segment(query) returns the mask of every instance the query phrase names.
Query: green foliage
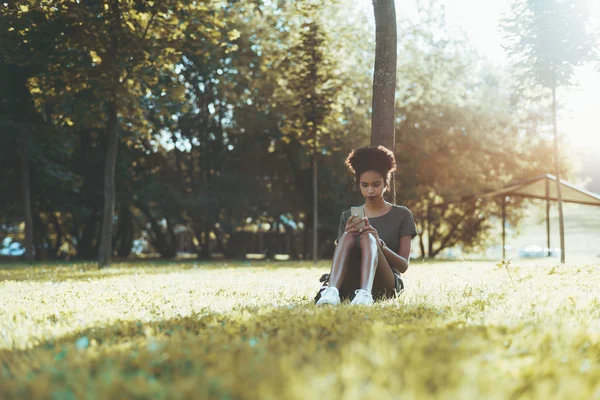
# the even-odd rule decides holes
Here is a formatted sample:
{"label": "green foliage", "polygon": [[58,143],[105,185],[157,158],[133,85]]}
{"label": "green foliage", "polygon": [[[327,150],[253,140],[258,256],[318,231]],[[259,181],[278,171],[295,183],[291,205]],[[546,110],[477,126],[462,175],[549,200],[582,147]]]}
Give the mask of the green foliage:
{"label": "green foliage", "polygon": [[583,63],[594,60],[597,55],[597,44],[594,35],[590,32],[588,7],[585,0],[566,1],[560,0],[518,0],[513,2],[511,16],[503,20],[503,27],[509,42],[507,48],[523,78],[528,79],[546,88],[555,88],[559,86],[570,84],[575,67]]}
{"label": "green foliage", "polygon": [[598,56],[596,39],[589,31],[588,21],[589,17],[585,1],[539,0],[520,0],[513,3],[512,16],[504,21],[504,28],[510,40],[509,50],[521,75],[522,87],[540,86],[551,94],[553,137],[554,135],[554,162],[558,199],[561,259],[565,263],[563,207],[560,182],[561,175],[558,139],[556,89],[560,86],[569,84],[575,67],[593,59]]}
{"label": "green foliage", "polygon": [[[33,211],[36,222],[36,246],[50,249],[48,256],[95,258],[103,209],[103,174],[109,102],[118,98],[119,150],[116,167],[117,194],[114,242],[124,255],[131,239],[147,235],[156,251],[169,258],[175,251],[174,229],[184,227],[192,233],[198,255],[210,256],[209,238],[222,226],[228,237],[248,219],[274,223],[281,214],[292,213],[294,220],[310,226],[312,198],[312,153],[318,152],[320,224],[324,246],[335,234],[340,211],[362,200],[352,189],[343,161],[350,149],[368,144],[374,47],[373,28],[359,6],[340,1],[266,2],[240,1],[189,3],[179,1],[151,2],[120,0],[120,18],[116,18],[109,2],[31,1],[26,4],[0,4],[1,50],[0,125],[7,134],[0,137],[0,163],[7,176],[0,184],[0,202],[4,220],[20,221],[20,176],[16,140],[24,128],[32,130]],[[424,253],[432,257],[453,243],[469,248],[483,245],[499,205],[474,199],[461,203],[461,199],[500,186],[509,181],[545,170],[550,155],[538,128],[545,116],[530,98],[511,89],[513,77],[487,67],[464,39],[454,39],[438,34],[445,31],[443,12],[420,6],[421,22],[400,21],[397,114],[398,199],[413,209],[420,231]],[[511,223],[517,223],[520,213],[510,212]],[[111,35],[119,42],[114,51]]]}
{"label": "green foliage", "polygon": [[[467,250],[479,249],[488,243],[489,233],[500,213],[498,198],[488,201],[477,200],[480,194],[503,186],[508,182],[545,173],[551,156],[548,145],[540,139],[536,131],[537,123],[530,113],[518,114],[522,103],[513,101],[510,76],[489,68],[463,38],[438,37],[435,32],[446,31],[443,9],[422,7],[418,22],[404,22],[400,28],[411,35],[403,36],[400,43],[402,58],[399,67],[397,113],[399,121],[397,125],[397,197],[401,203],[409,205],[415,216],[419,234],[421,254],[425,257],[435,257],[443,250],[457,245]],[[522,216],[518,210],[519,200],[512,199],[510,222],[516,224]]]}
{"label": "green foliage", "polygon": [[334,145],[335,141],[334,136],[329,127],[336,126],[328,120],[335,118],[336,96],[340,89],[340,81],[335,78],[335,64],[326,52],[324,31],[319,22],[315,21],[314,14],[318,11],[313,8],[308,8],[303,16],[305,20],[299,28],[300,32],[297,39],[297,43],[288,51],[288,55],[281,65],[283,74],[287,78],[283,80],[281,87],[283,100],[286,104],[287,110],[282,129],[283,136],[282,140],[287,144],[294,138],[304,145],[309,153],[316,154],[326,154]]}

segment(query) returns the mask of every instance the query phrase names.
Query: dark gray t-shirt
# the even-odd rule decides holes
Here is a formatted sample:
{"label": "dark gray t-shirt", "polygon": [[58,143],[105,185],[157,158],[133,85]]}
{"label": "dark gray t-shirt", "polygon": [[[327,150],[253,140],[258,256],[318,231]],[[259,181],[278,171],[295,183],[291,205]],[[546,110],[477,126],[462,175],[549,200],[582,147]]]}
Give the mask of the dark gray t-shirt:
{"label": "dark gray t-shirt", "polygon": [[[369,222],[377,231],[379,236],[392,251],[398,253],[399,249],[399,242],[401,237],[406,236],[413,238],[417,235],[415,222],[411,211],[406,207],[402,206],[392,205],[391,210],[387,213],[380,216],[369,218]],[[338,231],[338,240],[345,231],[346,224],[351,214],[351,210],[345,210],[340,217],[340,223]]]}

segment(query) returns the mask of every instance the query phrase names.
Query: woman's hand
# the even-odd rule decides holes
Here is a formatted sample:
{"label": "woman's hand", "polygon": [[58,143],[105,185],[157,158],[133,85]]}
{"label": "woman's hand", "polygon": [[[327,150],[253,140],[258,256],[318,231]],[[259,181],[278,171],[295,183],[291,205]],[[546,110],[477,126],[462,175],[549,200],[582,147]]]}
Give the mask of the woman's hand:
{"label": "woman's hand", "polygon": [[345,231],[347,233],[349,233],[355,235],[359,235],[362,233],[358,227],[356,226],[359,225],[363,220],[368,226],[368,220],[365,216],[365,218],[358,218],[357,216],[351,215],[346,224]]}
{"label": "woman's hand", "polygon": [[367,233],[372,233],[375,238],[378,246],[381,247],[381,240],[376,229],[370,225],[370,224],[367,218],[365,227],[359,230],[360,234]]}

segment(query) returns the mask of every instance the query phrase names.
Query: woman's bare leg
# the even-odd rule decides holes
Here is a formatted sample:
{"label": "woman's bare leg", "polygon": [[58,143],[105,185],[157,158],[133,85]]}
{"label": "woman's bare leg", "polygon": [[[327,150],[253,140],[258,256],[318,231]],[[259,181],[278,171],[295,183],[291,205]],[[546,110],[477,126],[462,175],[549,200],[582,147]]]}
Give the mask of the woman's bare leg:
{"label": "woman's bare leg", "polygon": [[349,261],[352,251],[355,246],[355,239],[354,235],[345,232],[340,238],[334,253],[329,280],[329,286],[335,287],[339,290],[348,272]]}
{"label": "woman's bare leg", "polygon": [[395,278],[392,270],[382,250],[378,248],[378,262],[374,279],[372,291],[372,295],[376,298],[381,297],[391,298],[394,296],[395,288]]}
{"label": "woman's bare leg", "polygon": [[376,273],[378,261],[378,245],[374,235],[367,233],[360,236],[361,259],[360,288],[365,290],[371,293],[374,279]]}
{"label": "woman's bare leg", "polygon": [[[393,297],[395,288],[395,277],[383,253],[377,244],[375,239],[371,234],[363,235],[360,239],[360,249],[356,249],[357,239],[354,235],[344,233],[340,239],[334,253],[329,281],[329,285],[339,289],[341,298],[351,296],[356,289],[362,288],[372,293],[374,297]],[[360,263],[351,257],[360,255]],[[370,253],[366,258],[365,253]],[[363,247],[367,248],[366,252]]]}

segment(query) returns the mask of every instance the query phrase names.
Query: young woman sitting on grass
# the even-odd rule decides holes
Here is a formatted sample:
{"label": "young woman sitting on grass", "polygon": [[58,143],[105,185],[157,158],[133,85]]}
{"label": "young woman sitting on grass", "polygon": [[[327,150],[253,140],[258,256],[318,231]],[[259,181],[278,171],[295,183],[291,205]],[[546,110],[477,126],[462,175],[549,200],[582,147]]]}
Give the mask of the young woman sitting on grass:
{"label": "young woman sitting on grass", "polygon": [[[317,297],[317,305],[335,305],[354,294],[351,304],[362,305],[373,305],[374,298],[390,298],[396,296],[403,288],[400,274],[408,269],[411,241],[416,235],[416,228],[411,211],[403,206],[396,206],[384,200],[384,194],[389,188],[391,173],[397,168],[394,154],[383,146],[359,148],[351,152],[347,158],[345,164],[354,176],[356,184],[365,200],[363,207],[366,218],[361,218],[351,215],[351,210],[344,211],[341,215],[336,249],[334,255],[328,285],[323,287]],[[363,228],[358,228],[362,221],[366,224]]]}

